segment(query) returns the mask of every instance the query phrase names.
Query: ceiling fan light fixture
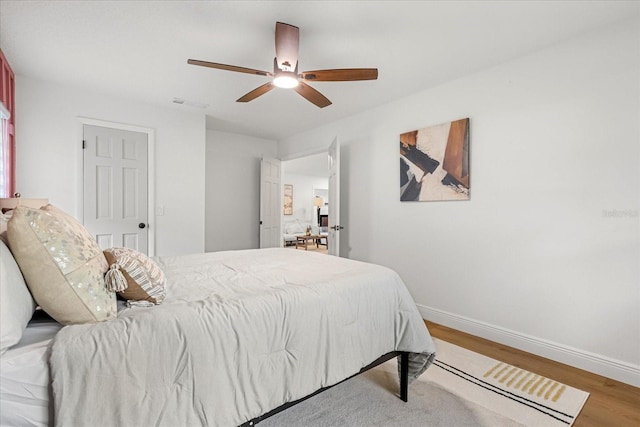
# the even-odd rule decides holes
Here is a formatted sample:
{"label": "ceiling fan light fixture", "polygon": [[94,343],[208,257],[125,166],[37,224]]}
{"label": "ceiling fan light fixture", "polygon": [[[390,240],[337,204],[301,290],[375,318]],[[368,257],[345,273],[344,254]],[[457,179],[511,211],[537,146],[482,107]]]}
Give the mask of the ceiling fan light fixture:
{"label": "ceiling fan light fixture", "polygon": [[263,95],[277,87],[290,89],[292,88],[301,96],[318,107],[323,108],[331,105],[331,101],[309,85],[305,81],[324,82],[341,82],[367,80],[377,80],[379,71],[375,68],[325,69],[298,73],[299,31],[298,27],[280,22],[276,22],[275,41],[275,47],[276,55],[273,61],[273,73],[255,69],[192,59],[187,60],[188,64],[273,78],[272,80],[254,89],[236,100],[243,103],[251,101]]}
{"label": "ceiling fan light fixture", "polygon": [[275,75],[273,82],[274,85],[281,88],[293,88],[299,85],[297,74],[291,72],[281,72]]}

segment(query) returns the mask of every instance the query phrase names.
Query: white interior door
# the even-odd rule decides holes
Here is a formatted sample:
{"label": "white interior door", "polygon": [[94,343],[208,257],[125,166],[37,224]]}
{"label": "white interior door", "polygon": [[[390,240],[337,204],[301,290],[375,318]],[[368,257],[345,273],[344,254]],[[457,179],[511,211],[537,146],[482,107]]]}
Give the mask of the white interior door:
{"label": "white interior door", "polygon": [[281,218],[283,206],[281,191],[281,161],[276,159],[262,158],[261,163],[260,207],[260,248],[281,247],[283,243],[283,238],[281,230]]}
{"label": "white interior door", "polygon": [[339,256],[340,242],[340,232],[343,228],[340,224],[340,147],[338,137],[336,137],[330,146],[328,151],[329,175],[329,192],[328,196],[329,200],[328,223],[329,227],[328,252],[331,255]]}
{"label": "white interior door", "polygon": [[95,237],[102,250],[111,247],[126,247],[135,249],[145,254],[149,254],[148,201],[148,139],[146,133],[84,124],[83,129],[83,161],[84,223],[86,227]]}

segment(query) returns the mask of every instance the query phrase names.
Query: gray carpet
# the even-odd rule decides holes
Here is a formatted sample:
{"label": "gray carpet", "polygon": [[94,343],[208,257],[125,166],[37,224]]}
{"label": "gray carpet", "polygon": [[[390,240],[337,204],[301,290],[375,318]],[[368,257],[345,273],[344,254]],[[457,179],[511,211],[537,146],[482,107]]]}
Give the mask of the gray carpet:
{"label": "gray carpet", "polygon": [[376,368],[349,380],[259,423],[258,427],[317,427],[340,426],[347,427],[370,426],[443,426],[449,427],[468,426],[521,426],[521,424],[459,397],[442,388],[436,382],[414,381],[409,387],[409,400],[406,404],[398,398],[398,376]]}

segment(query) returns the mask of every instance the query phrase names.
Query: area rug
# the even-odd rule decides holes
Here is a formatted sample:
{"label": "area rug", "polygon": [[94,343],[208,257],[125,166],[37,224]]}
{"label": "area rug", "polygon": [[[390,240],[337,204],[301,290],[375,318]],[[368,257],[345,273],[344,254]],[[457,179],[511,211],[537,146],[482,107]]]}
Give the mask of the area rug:
{"label": "area rug", "polygon": [[409,400],[406,404],[398,398],[398,385],[397,366],[395,360],[389,361],[367,372],[342,383],[301,403],[259,423],[260,427],[317,427],[338,426],[347,427],[370,426],[444,426],[448,427],[467,426],[505,427],[516,426],[541,426],[548,427],[572,425],[588,397],[587,393],[552,380],[467,350],[441,340],[435,340],[438,354],[433,365],[409,387]]}

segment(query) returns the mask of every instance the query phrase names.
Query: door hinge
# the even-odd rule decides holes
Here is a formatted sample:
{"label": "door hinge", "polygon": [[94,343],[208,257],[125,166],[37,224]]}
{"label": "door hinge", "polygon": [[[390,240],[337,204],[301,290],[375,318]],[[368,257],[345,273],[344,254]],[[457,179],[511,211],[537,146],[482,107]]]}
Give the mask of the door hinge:
{"label": "door hinge", "polygon": [[86,149],[86,142],[84,139],[82,142],[82,149]]}

